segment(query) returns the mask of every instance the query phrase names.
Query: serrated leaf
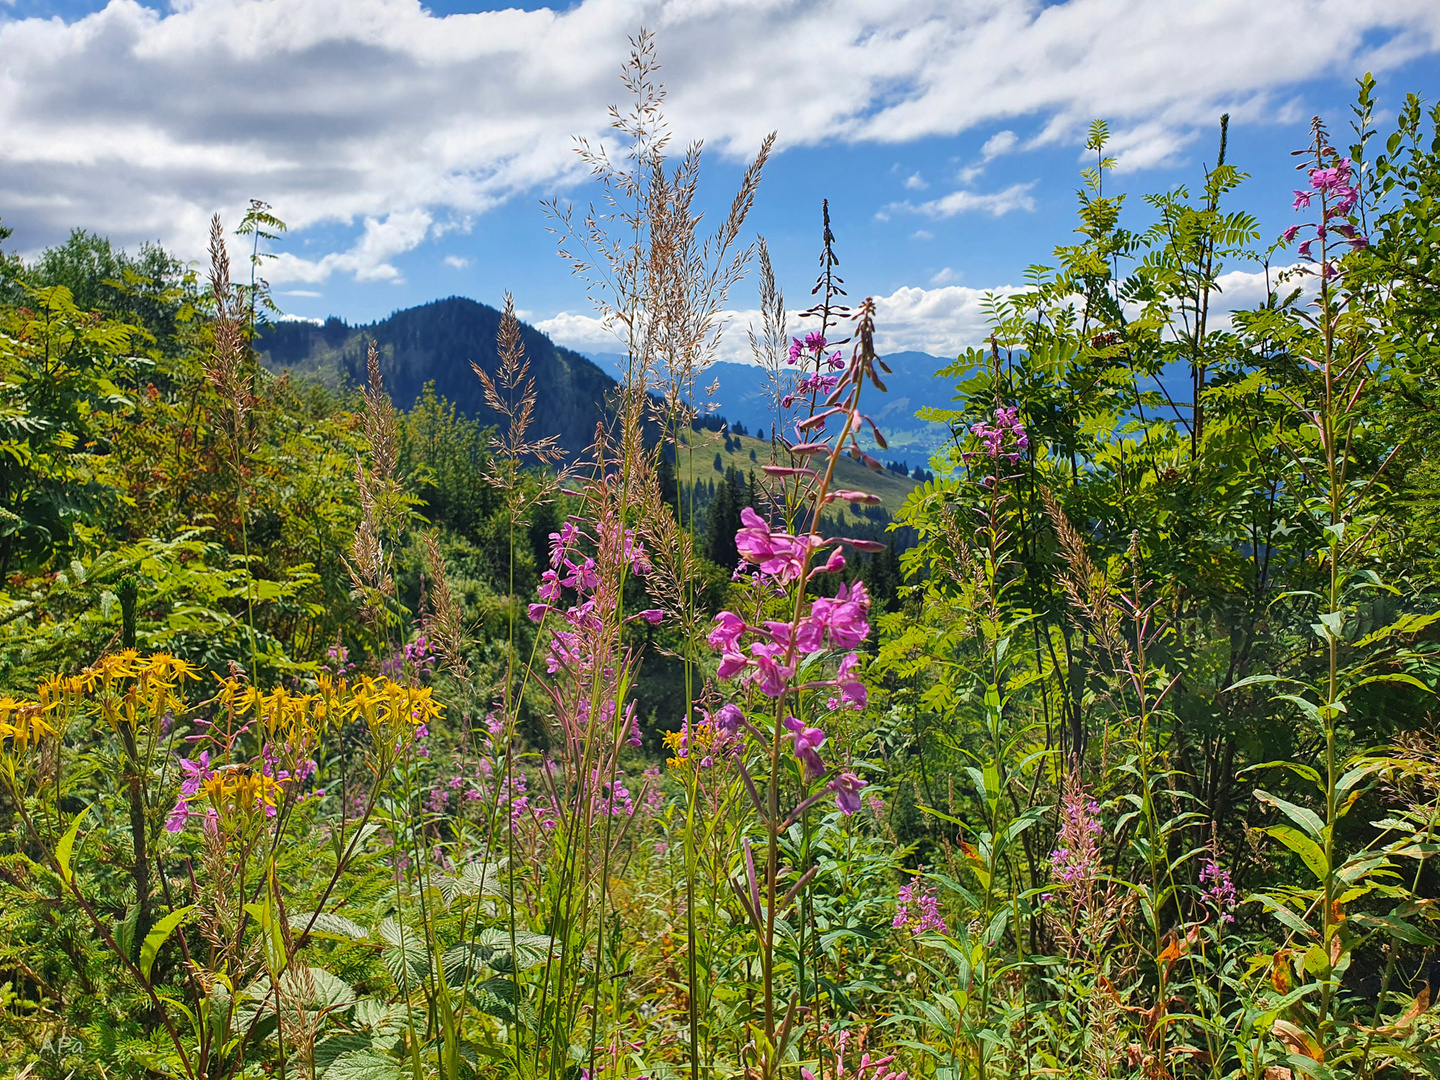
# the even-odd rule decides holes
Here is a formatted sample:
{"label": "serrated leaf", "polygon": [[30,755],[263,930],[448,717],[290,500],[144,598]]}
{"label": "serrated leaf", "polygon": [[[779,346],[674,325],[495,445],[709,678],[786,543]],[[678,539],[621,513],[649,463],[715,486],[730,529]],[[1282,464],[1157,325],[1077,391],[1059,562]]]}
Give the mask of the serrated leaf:
{"label": "serrated leaf", "polygon": [[418,931],[403,928],[394,918],[390,917],[383,921],[378,930],[379,935],[388,945],[381,953],[382,962],[398,987],[407,992],[424,983],[430,974],[429,959]]}
{"label": "serrated leaf", "polygon": [[534,1015],[520,999],[515,985],[509,978],[493,977],[470,988],[469,998],[478,1010],[509,1023]]}
{"label": "serrated leaf", "polygon": [[304,913],[290,916],[289,922],[292,930],[303,931],[309,926],[308,936],[336,940],[365,940],[369,938],[369,932],[362,926],[340,915],[322,912],[318,914]]}
{"label": "serrated leaf", "polygon": [[338,1057],[323,1073],[324,1080],[404,1080],[400,1064],[394,1059],[371,1050],[346,1052]]}
{"label": "serrated leaf", "polygon": [[314,992],[305,1003],[305,1007],[310,1010],[324,1013],[342,1011],[355,1004],[356,998],[353,988],[333,973],[317,967],[308,967],[308,973]]}
{"label": "serrated leaf", "polygon": [[370,1038],[365,1035],[346,1032],[341,1032],[316,1043],[314,1049],[314,1065],[317,1075],[323,1075],[336,1060],[343,1055],[352,1053],[367,1052],[372,1050]]}
{"label": "serrated leaf", "polygon": [[139,959],[139,969],[148,983],[151,971],[159,950],[174,931],[194,910],[194,905],[188,905],[171,912],[156,923],[146,935],[141,947]]}

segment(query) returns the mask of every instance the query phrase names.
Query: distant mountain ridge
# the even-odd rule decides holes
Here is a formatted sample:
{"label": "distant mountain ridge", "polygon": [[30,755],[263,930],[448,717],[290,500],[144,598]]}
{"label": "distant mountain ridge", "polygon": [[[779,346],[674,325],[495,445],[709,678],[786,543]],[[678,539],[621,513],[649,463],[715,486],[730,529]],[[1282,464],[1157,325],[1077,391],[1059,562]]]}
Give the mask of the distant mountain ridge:
{"label": "distant mountain ridge", "polygon": [[[352,326],[334,316],[323,324],[286,321],[267,326],[258,344],[263,362],[272,370],[290,369],[365,385],[367,343],[377,341],[384,387],[399,408],[409,409],[428,381],[461,412],[486,424],[501,424],[504,419],[485,403],[481,382],[472,369],[472,362],[493,376],[499,365],[496,337],[502,314],[497,309],[464,297],[454,296],[400,311],[374,323]],[[555,435],[566,450],[578,454],[592,442],[597,421],[606,413],[606,402],[618,383],[582,354],[555,344],[545,334],[522,322],[521,338],[538,394],[531,433],[538,437]]]}
{"label": "distant mountain ridge", "polygon": [[[935,372],[949,366],[953,361],[913,350],[883,355],[892,373],[883,377],[887,390],[883,394],[867,383],[862,391],[861,410],[874,418],[890,446],[876,455],[888,460],[903,460],[912,468],[926,465],[932,455],[948,442],[952,434],[945,426],[919,420],[915,415],[921,407],[952,407],[956,392],[952,381],[936,377]],[[719,412],[732,424],[742,422],[749,432],[767,437],[777,417],[765,371],[756,365],[719,361],[705,370],[704,383],[718,378],[719,388],[713,398],[719,402]],[[590,357],[605,369],[618,372],[625,361],[620,354],[592,353]]]}

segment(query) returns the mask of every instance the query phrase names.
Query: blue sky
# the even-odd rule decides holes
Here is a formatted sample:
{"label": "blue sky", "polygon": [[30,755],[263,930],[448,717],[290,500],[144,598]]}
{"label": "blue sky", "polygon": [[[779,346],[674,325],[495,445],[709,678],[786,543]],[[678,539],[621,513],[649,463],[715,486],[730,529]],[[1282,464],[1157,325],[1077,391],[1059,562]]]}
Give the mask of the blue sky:
{"label": "blue sky", "polygon": [[[585,0],[562,7],[371,0],[198,0],[145,6],[130,0],[0,0],[0,219],[17,230],[11,245],[32,254],[79,225],[127,245],[155,238],[190,259],[201,254],[210,213],[234,223],[249,197],[265,198],[293,226],[268,274],[289,314],[363,321],[456,292],[495,304],[507,287],[523,312],[562,342],[598,352],[608,345],[546,231],[542,197],[582,203],[591,195],[571,151],[571,136],[605,138],[605,106],[622,98],[618,74],[628,35],[644,24],[656,31],[676,140],[706,140],[702,193],[713,218],[724,211],[744,162],[768,129],[780,135],[749,225],[767,238],[786,294],[803,307],[814,272],[821,197],[829,197],[850,294],[881,296],[883,344],[951,355],[983,334],[979,295],[1011,284],[1071,233],[1085,124],[1104,116],[1115,131],[1116,189],[1131,193],[1132,225],[1147,221],[1140,194],[1197,180],[1214,155],[1220,112],[1231,112],[1229,159],[1252,174],[1239,199],[1273,235],[1290,222],[1291,157],[1315,112],[1345,126],[1357,76],[1372,69],[1381,81],[1382,128],[1406,91],[1440,94],[1440,5],[1427,0],[1206,0],[1074,0],[1048,4],[999,0]],[[724,354],[735,359],[755,290],[752,279],[729,298],[739,317]],[[1248,285],[1240,273],[1231,290],[1242,301]]]}

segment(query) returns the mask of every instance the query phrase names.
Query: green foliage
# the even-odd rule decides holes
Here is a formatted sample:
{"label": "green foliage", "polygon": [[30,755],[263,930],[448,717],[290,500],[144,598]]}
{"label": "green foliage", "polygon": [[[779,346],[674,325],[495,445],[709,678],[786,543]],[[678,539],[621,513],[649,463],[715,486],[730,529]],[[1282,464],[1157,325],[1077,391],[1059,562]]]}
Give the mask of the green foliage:
{"label": "green foliage", "polygon": [[[886,550],[846,551],[845,579],[867,583],[874,632],[853,661],[870,688],[864,710],[836,709],[818,663],[792,700],[825,723],[825,757],[866,782],[860,811],[843,815],[777,738],[772,755],[748,728],[717,736],[722,690],[707,637],[722,606],[763,627],[806,600],[731,580],[741,508],[769,506],[766,442],[688,427],[676,397],[669,445],[647,446],[638,421],[602,435],[603,467],[556,476],[514,431],[404,358],[440,363],[429,329],[396,316],[375,360],[415,404],[397,413],[379,384],[364,393],[245,362],[250,396],[224,398],[209,375],[217,328],[213,301],[158,247],[131,257],[83,231],[30,266],[0,254],[0,986],[0,1058],[33,1076],[501,1080],[850,1077],[865,1052],[920,1080],[1037,1076],[1383,1080],[1436,1074],[1440,791],[1434,700],[1440,608],[1435,325],[1440,324],[1440,111],[1411,96],[1376,156],[1373,79],[1361,79],[1351,155],[1365,194],[1309,262],[1261,239],[1224,140],[1196,183],[1131,203],[1108,192],[1107,125],[1090,127],[1075,232],[1015,295],[988,299],[993,337],[946,368],[956,404],[923,413],[951,426],[954,446],[914,478],[836,462],[834,480],[878,496],[816,517],[819,531],[892,538]],[[585,533],[569,553],[598,575],[582,657],[551,651],[573,584],[529,611],[568,523]],[[572,444],[596,425],[575,403],[600,382],[562,350],[536,360],[564,398],[546,405]],[[358,373],[357,334],[274,323],[261,344]],[[257,201],[241,225],[254,277],[241,293],[249,338],[269,303],[261,269],[285,226]],[[436,305],[493,372],[523,335],[462,305]],[[1224,275],[1244,266],[1268,272],[1267,298],[1250,311],[1224,312]],[[782,732],[787,710],[742,687],[746,721]],[[233,793],[276,777],[274,813]],[[1307,163],[1333,167],[1338,157],[1318,124]],[[150,681],[169,655],[191,664],[196,678]],[[632,391],[606,407],[633,419],[650,406]],[[827,217],[825,304],[839,298]],[[1370,239],[1337,252],[1343,227]],[[622,547],[644,541],[646,574]]]}

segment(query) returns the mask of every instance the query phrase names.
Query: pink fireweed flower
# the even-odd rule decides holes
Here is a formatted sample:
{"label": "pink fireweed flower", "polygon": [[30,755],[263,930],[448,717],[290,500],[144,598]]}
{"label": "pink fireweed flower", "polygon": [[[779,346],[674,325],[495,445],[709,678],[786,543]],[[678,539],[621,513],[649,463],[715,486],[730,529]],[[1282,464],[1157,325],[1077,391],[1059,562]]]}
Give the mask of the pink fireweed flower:
{"label": "pink fireweed flower", "polygon": [[1310,191],[1296,189],[1294,192],[1295,198],[1292,204],[1292,209],[1297,210],[1309,208],[1314,192]]}
{"label": "pink fireweed flower", "polygon": [[573,522],[567,521],[562,524],[559,532],[553,532],[549,534],[550,544],[550,560],[552,567],[558,567],[564,554],[575,542],[580,534]]}
{"label": "pink fireweed flower", "polygon": [[784,647],[757,642],[752,644],[751,651],[754,658],[751,662],[757,670],[756,684],[761,692],[772,698],[777,698],[783,694],[794,671],[791,667],[776,662],[774,656],[783,655]]}
{"label": "pink fireweed flower", "polygon": [[980,421],[970,427],[970,433],[983,442],[985,455],[993,459],[1003,458],[1014,463],[1029,446],[1028,434],[1018,415],[1018,406],[1002,406],[995,411],[992,423]]}
{"label": "pink fireweed flower", "polygon": [[736,534],[737,547],[746,561],[757,564],[763,574],[776,577],[783,583],[799,577],[805,556],[814,542],[810,537],[799,538],[785,533],[772,533],[767,522],[750,507],[745,507],[740,514],[743,526]]}
{"label": "pink fireweed flower", "polygon": [[1061,805],[1061,826],[1056,848],[1051,856],[1052,872],[1058,881],[1069,886],[1084,886],[1094,881],[1100,870],[1100,856],[1098,840],[1102,827],[1099,817],[1099,805],[1080,784],[1068,784]]}
{"label": "pink fireweed flower", "polygon": [[733,704],[725,704],[711,716],[711,723],[715,730],[730,736],[736,734],[740,726],[744,721],[744,715],[740,708]]}
{"label": "pink fireweed flower", "polygon": [[[861,644],[868,635],[870,629],[866,618],[872,603],[862,581],[857,581],[852,585],[841,584],[834,598],[818,598],[813,602],[809,621],[819,626],[828,635],[832,646],[841,649],[852,649]],[[818,644],[807,651],[817,651]]]}
{"label": "pink fireweed flower", "polygon": [[825,774],[825,766],[818,753],[819,748],[826,742],[826,735],[821,729],[808,727],[798,718],[792,716],[785,719],[784,726],[787,730],[786,739],[792,740],[794,754],[804,765],[807,776],[813,779]]}
{"label": "pink fireweed flower", "polygon": [[646,609],[639,613],[641,618],[651,625],[657,625],[663,621],[664,613],[662,609]]}
{"label": "pink fireweed flower", "polygon": [[851,652],[841,660],[837,674],[837,685],[841,692],[841,704],[845,707],[856,709],[863,709],[867,703],[868,697],[866,688],[855,674],[860,662],[858,653]]}
{"label": "pink fireweed flower", "polygon": [[837,807],[847,816],[856,813],[861,809],[862,803],[860,791],[869,784],[852,772],[843,772],[826,786],[828,790],[836,794]]}
{"label": "pink fireweed flower", "polygon": [[897,929],[908,929],[914,937],[927,932],[946,933],[947,925],[939,911],[938,899],[935,888],[926,889],[922,892],[916,881],[901,886],[897,898],[896,913],[891,925]]}
{"label": "pink fireweed flower", "polygon": [[1199,876],[1203,899],[1218,910],[1222,922],[1231,924],[1234,920],[1233,913],[1236,904],[1237,894],[1228,872],[1220,866],[1212,854],[1202,865]]}
{"label": "pink fireweed flower", "polygon": [[746,658],[741,654],[727,651],[722,657],[717,674],[720,679],[732,679],[739,675],[748,666]]}
{"label": "pink fireweed flower", "polygon": [[722,611],[716,617],[717,626],[707,637],[708,644],[723,652],[735,651],[737,641],[747,628],[745,621],[730,611]]}

